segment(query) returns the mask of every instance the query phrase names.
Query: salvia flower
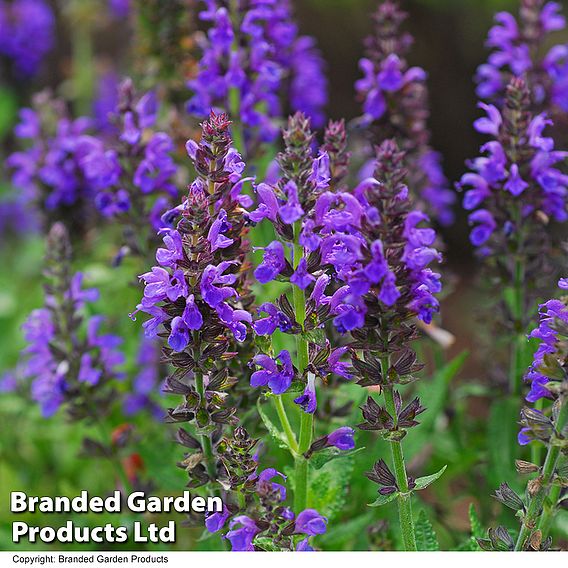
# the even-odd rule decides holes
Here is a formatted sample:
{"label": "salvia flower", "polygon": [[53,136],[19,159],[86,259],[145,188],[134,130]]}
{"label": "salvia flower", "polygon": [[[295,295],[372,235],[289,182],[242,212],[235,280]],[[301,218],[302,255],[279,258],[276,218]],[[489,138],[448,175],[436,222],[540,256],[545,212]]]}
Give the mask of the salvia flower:
{"label": "salvia flower", "polygon": [[12,63],[16,75],[27,77],[36,74],[43,60],[54,44],[55,18],[50,4],[44,0],[14,0],[10,1],[2,0],[0,4],[0,55],[6,58]]}
{"label": "salvia flower", "polygon": [[[290,354],[287,350],[282,350],[274,360],[267,355],[261,354],[254,357],[252,363],[261,368],[251,375],[251,387],[268,386],[273,394],[281,394],[287,391],[291,384],[294,377],[294,370]],[[276,360],[281,362],[280,366]]]}
{"label": "salvia flower", "polygon": [[[568,332],[568,308],[564,297],[560,299],[551,299],[539,306],[539,325],[528,336],[537,339],[540,343],[535,353],[531,366],[525,376],[525,380],[530,384],[530,390],[526,397],[527,401],[533,403],[543,398],[554,400],[558,395],[558,389],[564,380],[564,353],[566,346],[566,340]],[[562,279],[559,284],[564,284]]]}
{"label": "salvia flower", "polygon": [[492,105],[479,104],[488,115],[477,120],[474,126],[478,132],[489,135],[491,139],[482,146],[483,155],[470,162],[472,172],[464,174],[459,185],[465,189],[464,206],[467,210],[473,210],[469,218],[472,225],[471,242],[486,254],[494,252],[499,241],[516,238],[521,229],[520,224],[531,223],[539,225],[539,219],[553,218],[558,221],[565,221],[568,217],[566,209],[566,198],[568,178],[556,165],[568,157],[566,152],[554,150],[554,141],[543,132],[551,122],[544,114],[532,116],[528,110],[528,94],[523,80],[513,80],[509,86],[506,105],[502,112]]}
{"label": "salvia flower", "polygon": [[298,35],[298,29],[291,16],[291,8],[288,1],[272,0],[265,1],[247,0],[235,3],[227,0],[209,1],[198,17],[211,25],[201,43],[202,54],[197,75],[187,83],[193,94],[187,105],[188,112],[199,117],[207,116],[211,109],[233,113],[233,119],[241,121],[244,130],[247,155],[254,154],[260,144],[274,141],[278,134],[280,119],[288,110],[301,111],[311,117],[318,126],[323,122],[323,107],[327,101],[326,84],[321,57],[311,38]]}
{"label": "salvia flower", "polygon": [[548,228],[551,221],[563,223],[568,219],[567,201],[568,191],[568,179],[561,166],[568,156],[568,152],[554,149],[554,140],[546,132],[551,123],[545,114],[532,115],[526,82],[522,79],[513,79],[507,89],[505,104],[502,111],[492,104],[480,104],[486,115],[475,121],[475,129],[490,138],[481,148],[481,155],[468,163],[471,170],[462,176],[459,186],[464,191],[463,206],[469,211],[470,239],[488,268],[497,265],[499,278],[506,277],[507,286],[516,280],[519,262],[526,276],[529,272],[535,276],[526,288],[525,305],[516,316],[520,322],[541,287],[547,287],[553,267],[549,259],[554,240]]}
{"label": "salvia flower", "polygon": [[554,116],[568,110],[567,86],[568,82],[568,43],[555,44],[552,38],[555,32],[566,30],[566,18],[560,13],[561,7],[559,2],[544,0],[521,0],[518,18],[508,12],[496,13],[494,26],[490,30],[485,44],[491,51],[487,62],[479,66],[476,76],[477,93],[480,98],[494,102],[501,108],[504,104],[507,86],[512,77],[524,77],[528,83],[535,112],[551,110]]}
{"label": "salvia flower", "polygon": [[60,218],[63,211],[72,207],[79,214],[92,195],[91,186],[84,174],[79,158],[79,150],[82,138],[91,125],[90,120],[83,117],[71,119],[63,101],[51,99],[46,93],[35,96],[32,108],[25,108],[20,111],[20,120],[13,132],[24,148],[13,153],[6,160],[7,169],[11,172],[13,186],[24,194],[27,202],[35,205],[38,210],[43,212],[48,221],[53,217]]}
{"label": "salvia flower", "polygon": [[417,200],[421,202],[438,222],[444,225],[452,224],[454,216],[451,208],[456,199],[443,173],[439,154],[429,147],[430,134],[427,127],[427,120],[429,115],[426,73],[422,68],[409,66],[405,58],[413,41],[411,36],[400,29],[406,15],[395,0],[383,0],[374,15],[375,33],[366,39],[366,56],[359,62],[363,77],[355,83],[357,93],[363,104],[362,124],[370,127],[374,142],[378,143],[387,138],[395,138],[401,150],[406,151],[410,186]]}
{"label": "salvia flower", "polygon": [[[158,111],[158,101],[155,93],[150,91],[141,96],[135,93],[132,81],[126,79],[119,85],[117,106],[107,119],[114,128],[105,138],[85,136],[80,139],[79,160],[85,176],[93,189],[95,205],[104,217],[123,216],[130,220],[130,224],[137,227],[147,219],[149,233],[168,225],[159,217],[170,207],[170,201],[179,195],[174,183],[177,167],[173,159],[174,143],[168,134],[155,130]],[[135,239],[130,238],[128,244],[135,252],[139,247]]]}
{"label": "salvia flower", "polygon": [[353,428],[345,426],[337,429],[327,436],[327,443],[331,446],[333,446],[341,450],[347,450],[354,449],[355,443],[353,438],[355,432]]}
{"label": "salvia flower", "polygon": [[[164,339],[164,360],[173,366],[176,371],[165,380],[164,392],[183,396],[183,400],[177,407],[168,409],[168,420],[174,422],[192,422],[199,431],[207,426],[236,423],[235,409],[227,406],[227,391],[235,384],[226,362],[233,358],[247,336],[252,322],[245,256],[248,248],[242,203],[247,201],[240,194],[244,181],[238,172],[242,170],[232,148],[227,116],[212,114],[202,125],[202,137],[199,143],[191,141],[187,144],[188,153],[197,174],[183,203],[166,214],[175,228],[164,228],[160,231],[165,245],[156,252],[157,266],[140,276],[145,285],[143,297],[136,310],[151,316],[143,325],[148,338],[158,336]],[[202,436],[204,452],[201,456],[202,462],[188,469],[194,487],[215,479],[218,475],[217,458],[211,448],[213,431],[210,427]]]}
{"label": "salvia flower", "polygon": [[116,335],[99,333],[103,318],[97,315],[85,320],[84,307],[99,297],[96,289],[82,289],[82,273],[70,274],[70,248],[66,231],[62,224],[55,224],[48,235],[48,251],[46,259],[46,276],[50,282],[46,290],[45,307],[33,311],[23,326],[24,336],[28,344],[24,351],[26,359],[25,375],[32,380],[31,386],[32,396],[39,404],[44,416],[51,416],[62,406],[66,407],[71,417],[77,419],[105,411],[113,397],[112,382],[123,377],[116,368],[124,362],[123,354],[118,349],[123,340]]}
{"label": "salvia flower", "polygon": [[159,350],[157,342],[146,338],[142,338],[138,351],[137,362],[140,371],[133,377],[131,389],[124,397],[123,406],[126,415],[133,415],[145,411],[150,413],[154,418],[159,419],[163,418],[164,412],[162,408],[154,399],[154,395],[158,392],[160,383]]}

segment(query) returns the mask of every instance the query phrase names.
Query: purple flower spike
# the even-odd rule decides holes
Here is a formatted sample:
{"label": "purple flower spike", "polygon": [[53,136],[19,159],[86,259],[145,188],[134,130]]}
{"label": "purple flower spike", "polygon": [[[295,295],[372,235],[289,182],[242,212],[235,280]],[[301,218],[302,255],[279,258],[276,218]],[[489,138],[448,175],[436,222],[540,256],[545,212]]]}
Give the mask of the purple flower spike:
{"label": "purple flower spike", "polygon": [[306,509],[297,516],[295,523],[295,532],[308,535],[309,536],[314,536],[325,533],[327,528],[327,519],[321,515],[314,509]]}
{"label": "purple flower spike", "polygon": [[327,436],[327,441],[329,445],[337,448],[344,451],[354,449],[355,445],[354,438],[354,432],[353,428],[347,427],[341,427]]}

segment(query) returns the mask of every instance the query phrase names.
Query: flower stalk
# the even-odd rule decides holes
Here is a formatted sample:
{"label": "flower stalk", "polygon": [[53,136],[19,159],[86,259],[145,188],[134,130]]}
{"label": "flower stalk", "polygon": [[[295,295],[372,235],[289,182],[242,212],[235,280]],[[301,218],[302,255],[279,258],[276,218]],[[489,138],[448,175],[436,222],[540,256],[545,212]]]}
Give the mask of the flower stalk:
{"label": "flower stalk", "polygon": [[[399,519],[403,543],[405,551],[416,551],[417,549],[415,533],[412,510],[411,495],[409,491],[409,486],[401,440],[391,439],[389,441],[395,478],[399,489],[397,497],[397,503],[399,514]],[[387,411],[394,419],[394,429],[398,426],[397,414],[394,396],[394,390],[392,385],[387,385],[382,389],[385,402],[385,407]],[[381,359],[381,365],[383,372],[383,376],[388,376],[390,363],[388,355]]]}
{"label": "flower stalk", "polygon": [[[561,449],[560,445],[550,442],[544,464],[540,475],[537,479],[537,488],[533,495],[529,489],[529,501],[526,512],[523,518],[520,532],[515,545],[515,551],[520,551],[525,549],[526,542],[535,529],[539,526],[539,522],[542,518],[544,501],[551,492],[551,486],[560,454]],[[558,433],[562,432],[568,421],[568,405],[565,399],[559,400],[559,408],[556,420],[555,428]],[[546,519],[546,523],[551,522]]]}

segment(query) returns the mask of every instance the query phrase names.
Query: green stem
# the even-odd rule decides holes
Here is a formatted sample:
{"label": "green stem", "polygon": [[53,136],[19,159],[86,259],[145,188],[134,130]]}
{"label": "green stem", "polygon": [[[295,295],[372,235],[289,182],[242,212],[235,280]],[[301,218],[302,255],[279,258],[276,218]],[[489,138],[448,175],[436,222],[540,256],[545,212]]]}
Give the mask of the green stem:
{"label": "green stem", "polygon": [[561,484],[554,484],[551,489],[549,495],[548,503],[544,503],[542,514],[538,523],[538,528],[542,534],[542,538],[546,539],[550,531],[561,492]]}
{"label": "green stem", "polygon": [[[538,465],[538,464],[542,463],[542,451],[543,447],[542,443],[538,442],[539,443],[532,443],[530,448],[531,454],[531,462]],[[534,406],[535,410],[542,411],[544,407],[543,400],[544,399],[540,399],[535,402]]]}
{"label": "green stem", "polygon": [[[397,498],[400,525],[403,543],[405,551],[416,551],[417,549],[412,509],[411,496],[409,488],[402,445],[399,440],[389,440],[395,477],[399,491]],[[396,427],[397,419],[396,408],[394,398],[394,390],[392,385],[386,385],[383,390],[386,409],[393,418]],[[390,364],[388,356],[382,358],[382,362],[383,376],[388,376],[388,371]]]}
{"label": "green stem", "polygon": [[284,431],[289,445],[293,452],[298,453],[299,449],[298,443],[291,425],[286,412],[282,398],[282,395],[278,395],[273,398],[277,413],[282,427]]}
{"label": "green stem", "polygon": [[[551,440],[540,476],[540,480],[539,487],[535,494],[530,497],[527,510],[522,521],[521,529],[515,547],[516,552],[524,549],[524,545],[527,539],[538,526],[544,502],[547,496],[551,490],[550,486],[556,467],[560,453],[560,447]],[[557,432],[561,432],[568,421],[568,404],[563,399],[556,421],[555,428]],[[551,435],[554,439],[555,434]]]}
{"label": "green stem", "polygon": [[[308,464],[303,455],[311,446],[313,435],[313,415],[303,412],[301,416],[299,442],[298,446],[299,454],[296,459],[295,470],[295,509],[298,514],[306,508],[308,500]],[[297,323],[302,327],[302,332],[296,335],[297,361],[297,366],[300,376],[304,374],[309,362],[309,353],[308,342],[303,331],[306,315],[306,301],[304,291],[297,286],[293,286],[292,295],[294,311]],[[297,221],[294,226],[293,266],[295,270],[303,257],[303,247],[298,243],[301,229],[301,221]]]}
{"label": "green stem", "polygon": [[[201,434],[201,441],[206,468],[209,477],[211,481],[215,481],[217,476],[216,473],[216,468],[211,439],[209,435],[205,434]],[[203,375],[201,372],[195,372],[195,386],[200,398],[201,404],[204,404],[205,398],[205,393]]]}

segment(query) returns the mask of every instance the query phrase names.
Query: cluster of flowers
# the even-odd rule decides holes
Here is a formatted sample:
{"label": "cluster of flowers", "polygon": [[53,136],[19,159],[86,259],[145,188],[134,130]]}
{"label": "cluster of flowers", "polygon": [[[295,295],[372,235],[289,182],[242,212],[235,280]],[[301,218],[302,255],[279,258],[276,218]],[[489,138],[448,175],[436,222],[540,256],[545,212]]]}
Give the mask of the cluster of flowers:
{"label": "cluster of flowers", "polygon": [[45,56],[51,49],[54,43],[54,35],[55,19],[50,4],[45,0],[0,0],[0,55],[6,57],[12,64],[16,74],[27,77],[36,73]]}
{"label": "cluster of flowers", "polygon": [[410,175],[410,185],[417,200],[422,201],[437,221],[444,225],[452,224],[454,217],[452,208],[455,198],[442,171],[440,155],[429,147],[430,134],[427,127],[428,111],[428,93],[426,85],[427,74],[422,68],[409,66],[405,58],[414,39],[407,33],[403,33],[400,28],[407,15],[395,0],[388,0],[380,4],[374,16],[376,32],[365,41],[367,56],[360,61],[360,68],[364,75],[355,85],[359,97],[363,102],[364,115],[361,120],[373,135],[373,142],[377,144],[388,138],[395,138],[400,148],[407,153]]}
{"label": "cluster of flowers", "polygon": [[55,224],[48,235],[48,255],[46,259],[46,284],[45,307],[33,311],[23,326],[25,338],[29,345],[25,348],[26,362],[24,375],[33,379],[31,388],[33,397],[40,405],[44,416],[51,416],[64,404],[73,419],[103,412],[112,398],[112,381],[122,378],[117,368],[125,360],[118,348],[123,341],[118,336],[100,333],[103,317],[95,316],[85,320],[82,314],[87,303],[94,302],[98,297],[97,289],[82,289],[83,274],[79,273],[71,274],[69,269],[70,249],[67,233],[63,225]]}
{"label": "cluster of flowers", "polygon": [[292,20],[289,0],[240,0],[236,2],[225,0],[207,0],[205,9],[198,15],[202,20],[212,23],[202,44],[202,55],[197,76],[187,83],[193,94],[187,106],[190,114],[205,118],[211,110],[230,112],[234,120],[241,120],[248,134],[246,141],[247,156],[263,143],[275,141],[279,131],[279,120],[287,110],[285,101],[289,102],[291,109],[305,112],[320,126],[323,122],[322,108],[327,101],[326,84],[321,57],[316,49],[312,38],[298,35],[298,29]]}
{"label": "cluster of flowers", "polygon": [[478,68],[476,79],[478,84],[477,93],[481,99],[500,101],[504,99],[507,85],[512,77],[525,76],[529,84],[534,103],[538,109],[554,107],[564,112],[568,110],[568,44],[561,44],[550,46],[549,36],[553,32],[564,30],[566,26],[566,19],[560,14],[561,6],[559,2],[543,0],[521,0],[518,20],[509,12],[499,12],[495,17],[495,24],[489,32],[486,44],[492,51],[487,62]]}
{"label": "cluster of flowers", "polygon": [[[139,229],[141,224],[148,225],[148,218],[155,231],[163,225],[160,216],[169,209],[172,197],[177,197],[178,192],[172,180],[178,169],[173,159],[174,145],[168,134],[153,131],[158,113],[158,104],[155,94],[151,91],[139,97],[135,94],[131,81],[127,79],[119,86],[118,97],[110,96],[109,100],[118,102],[110,115],[107,104],[103,105],[107,111],[105,121],[83,117],[71,119],[63,102],[42,93],[35,98],[34,107],[20,110],[20,122],[15,129],[15,135],[29,146],[9,156],[5,164],[12,172],[12,182],[22,193],[20,198],[36,204],[40,211],[45,211],[47,219],[58,218],[72,205],[79,209],[83,205],[93,203],[103,216],[127,215]],[[89,216],[88,208],[84,208],[83,217]],[[131,248],[137,249],[139,245],[131,243]]]}
{"label": "cluster of flowers", "polygon": [[[191,332],[201,330],[209,316],[232,332],[237,340],[242,341],[246,336],[246,324],[251,322],[250,314],[241,309],[234,309],[229,302],[240,300],[235,285],[243,253],[238,248],[243,221],[238,219],[242,212],[239,201],[247,201],[246,196],[241,197],[240,192],[246,179],[241,176],[244,166],[239,154],[230,146],[231,140],[227,132],[229,124],[226,115],[212,115],[203,125],[203,138],[200,144],[188,141],[187,151],[199,176],[190,186],[188,196],[181,205],[165,214],[165,218],[174,220],[181,215],[183,219],[177,228],[161,228],[165,247],[157,250],[156,259],[159,265],[140,277],[145,283],[144,297],[137,309],[153,316],[144,325],[147,337],[155,336],[160,325],[168,321],[170,332],[167,344],[176,352],[182,352],[191,341]],[[180,314],[170,319],[171,309],[163,309],[164,302],[176,306],[176,313],[182,308]],[[209,224],[205,243],[196,237],[203,231],[196,228]],[[189,266],[196,272],[193,278],[188,277]],[[203,265],[203,271],[195,270],[195,264]],[[190,252],[194,245],[192,238],[198,246],[196,251]],[[218,262],[213,262],[214,257],[219,257]]]}
{"label": "cluster of flowers", "polygon": [[[530,390],[525,399],[529,402],[534,403],[542,399],[556,400],[560,396],[565,396],[567,355],[566,344],[568,337],[568,308],[565,297],[558,299],[551,299],[539,306],[539,325],[528,336],[539,340],[540,344],[534,355],[532,364],[525,376],[525,380],[530,384]],[[535,435],[538,440],[543,432],[539,430],[535,432],[529,427],[523,427],[519,435],[519,442],[524,445],[530,442]],[[563,290],[568,290],[568,279],[564,278],[559,281],[559,287]]]}
{"label": "cluster of flowers", "polygon": [[[152,132],[157,120],[158,104],[155,93],[151,91],[139,97],[135,94],[131,80],[127,79],[119,87],[118,105],[111,122],[116,128],[116,136],[108,136],[108,140],[90,136],[80,137],[79,161],[86,179],[94,193],[95,205],[106,218],[132,211],[132,215],[145,220],[149,215],[153,227],[157,230],[163,225],[158,218],[169,206],[169,198],[177,197],[178,192],[172,180],[177,170],[172,154],[175,146],[169,135],[163,132]],[[150,212],[146,211],[144,196],[160,193],[160,197],[155,201]]]}
{"label": "cluster of flowers", "polygon": [[[563,296],[559,299],[552,299],[539,306],[539,325],[528,336],[541,341],[525,377],[531,388],[526,398],[527,402],[535,403],[534,407],[524,407],[521,411],[520,429],[517,442],[522,445],[532,444],[534,449],[543,445],[547,453],[544,461],[534,460],[540,453],[532,452],[532,461],[517,460],[515,464],[518,472],[525,475],[536,474],[528,483],[525,498],[521,497],[506,483],[502,483],[494,495],[496,499],[515,512],[520,521],[520,529],[516,542],[505,527],[489,528],[487,539],[478,539],[479,546],[484,550],[528,550],[533,551],[550,550],[553,538],[547,536],[553,517],[553,513],[559,505],[563,485],[562,456],[566,451],[566,428],[568,424],[568,296]],[[558,283],[560,290],[568,290],[568,278],[561,278]],[[551,400],[552,404],[546,409],[543,400]]]}
{"label": "cluster of flowers", "polygon": [[[375,318],[377,310],[387,313],[391,308],[406,321],[416,315],[428,324],[439,307],[435,294],[441,290],[440,277],[427,266],[442,259],[433,246],[436,237],[435,230],[421,226],[428,220],[425,214],[411,209],[407,188],[401,181],[407,172],[401,166],[398,173],[392,173],[403,158],[393,141],[384,142],[377,154],[377,178],[366,179],[351,193],[344,191],[330,192],[330,161],[327,152],[312,156],[312,137],[308,122],[301,114],[291,118],[285,135],[286,149],[279,159],[284,175],[275,187],[260,183],[257,188],[258,207],[248,215],[254,223],[269,218],[280,238],[264,248],[264,258],[255,271],[256,279],[263,284],[277,278],[307,293],[306,315],[302,322],[296,321],[297,315],[282,299],[276,303],[263,303],[258,310],[267,315],[253,322],[255,333],[268,336],[276,331],[297,334],[299,323],[307,330],[320,326],[331,317],[339,333],[356,332],[370,324],[369,317]],[[313,413],[316,409],[315,377],[334,373],[346,379],[353,377],[348,364],[341,361],[348,347],[328,348],[325,354],[313,344],[304,394],[295,400],[306,412]],[[275,394],[281,394],[289,389],[296,375],[290,353],[284,349],[274,359],[262,353],[252,360],[260,368],[251,377],[251,386],[267,386]],[[295,235],[298,243],[290,262],[286,257],[286,243]],[[294,176],[287,175],[288,164],[294,164]],[[325,294],[332,281],[337,284],[330,295]],[[327,139],[336,126],[326,132]]]}
{"label": "cluster of flowers", "polygon": [[80,140],[91,125],[90,120],[83,117],[72,119],[69,115],[65,106],[61,101],[52,99],[49,95],[43,93],[35,97],[33,108],[25,108],[20,111],[20,121],[14,130],[15,136],[29,146],[25,150],[15,152],[7,158],[6,165],[12,172],[12,184],[23,193],[23,198],[28,202],[37,203],[40,208],[50,211],[77,204],[89,194],[88,185],[83,174],[78,155]]}
{"label": "cluster of flowers", "polygon": [[[224,508],[222,512],[212,514],[206,517],[205,524],[208,531],[214,533],[221,531],[229,522],[229,530],[223,537],[229,540],[233,551],[284,550],[311,551],[310,538],[325,533],[327,528],[327,519],[313,509],[305,509],[296,516],[292,510],[284,505],[287,498],[287,488],[279,481],[286,482],[286,476],[271,467],[258,472],[259,451],[251,455],[258,441],[251,439],[242,427],[236,427],[233,439],[224,441],[222,450],[223,462],[232,475],[230,476],[231,484],[235,489],[255,497],[244,499],[247,506],[247,514],[230,504]],[[346,427],[342,427],[314,442],[311,452],[331,447],[346,451],[354,448],[353,429]],[[237,469],[241,476],[236,475]]]}
{"label": "cluster of flowers", "polygon": [[531,223],[535,225],[546,223],[549,217],[562,222],[568,219],[566,204],[568,177],[556,165],[567,157],[568,152],[554,150],[554,140],[544,134],[544,130],[551,122],[544,113],[532,116],[529,110],[529,97],[524,79],[513,79],[508,86],[505,105],[501,112],[495,105],[480,103],[480,107],[486,111],[487,117],[480,118],[475,123],[476,130],[493,138],[481,147],[484,154],[469,163],[473,171],[464,175],[459,187],[468,188],[464,196],[464,209],[469,210],[476,209],[469,216],[469,221],[474,227],[471,232],[471,241],[485,255],[504,250],[502,240],[516,239],[523,226]]}

